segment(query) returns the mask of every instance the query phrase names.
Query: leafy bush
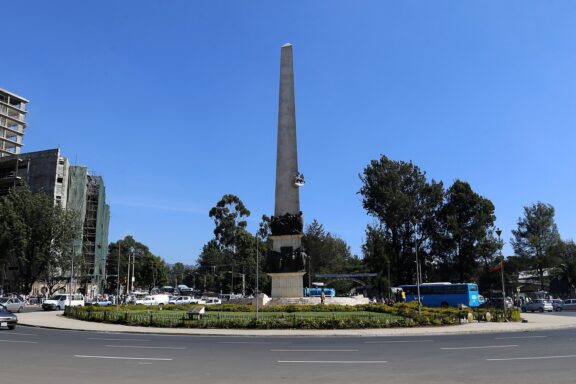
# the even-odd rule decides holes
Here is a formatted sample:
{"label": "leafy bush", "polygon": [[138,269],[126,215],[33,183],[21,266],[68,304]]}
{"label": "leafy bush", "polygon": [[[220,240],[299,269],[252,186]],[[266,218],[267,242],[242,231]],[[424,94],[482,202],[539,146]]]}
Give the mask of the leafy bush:
{"label": "leafy bush", "polygon": [[[430,326],[453,325],[459,323],[471,313],[476,320],[484,321],[487,309],[467,309],[463,311],[453,308],[432,308],[422,307],[419,314],[417,303],[400,303],[392,306],[381,304],[374,304],[354,306],[326,305],[296,305],[265,307],[260,308],[260,318],[255,320],[255,306],[228,304],[216,306],[206,306],[206,312],[201,320],[189,320],[187,312],[194,305],[165,305],[161,311],[154,307],[135,305],[117,307],[66,307],[65,315],[82,320],[141,326],[199,328],[248,328],[271,329],[343,329]],[[520,321],[520,311],[516,309],[506,311],[506,320]],[[491,310],[492,321],[505,321],[504,312]]]}

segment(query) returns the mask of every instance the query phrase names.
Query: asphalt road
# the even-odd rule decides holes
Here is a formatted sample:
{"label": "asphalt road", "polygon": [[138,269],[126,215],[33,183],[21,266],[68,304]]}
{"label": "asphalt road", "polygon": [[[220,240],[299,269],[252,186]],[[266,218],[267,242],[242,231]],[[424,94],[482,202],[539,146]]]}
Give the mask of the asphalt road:
{"label": "asphalt road", "polygon": [[385,383],[549,383],[574,383],[576,379],[576,329],[524,333],[402,337],[228,337],[174,336],[147,334],[120,334],[54,330],[20,326],[14,331],[0,330],[0,384],[34,384],[121,383]]}

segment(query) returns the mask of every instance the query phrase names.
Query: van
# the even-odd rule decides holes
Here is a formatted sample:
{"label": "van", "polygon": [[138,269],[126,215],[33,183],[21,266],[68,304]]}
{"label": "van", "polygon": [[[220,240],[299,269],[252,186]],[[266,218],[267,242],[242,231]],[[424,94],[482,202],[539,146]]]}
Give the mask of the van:
{"label": "van", "polygon": [[42,303],[42,307],[45,311],[50,310],[63,310],[67,306],[75,307],[76,306],[84,306],[85,302],[84,298],[82,294],[56,294]]}
{"label": "van", "polygon": [[154,305],[162,306],[163,305],[169,304],[169,296],[167,295],[157,294],[159,295],[152,295],[146,296],[141,300],[136,301],[136,304],[141,304],[149,306]]}

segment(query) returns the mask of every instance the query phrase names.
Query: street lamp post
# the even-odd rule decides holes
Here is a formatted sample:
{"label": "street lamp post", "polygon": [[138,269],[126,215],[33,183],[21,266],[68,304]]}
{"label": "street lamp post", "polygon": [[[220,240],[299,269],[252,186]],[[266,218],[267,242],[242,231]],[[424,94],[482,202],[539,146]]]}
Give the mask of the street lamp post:
{"label": "street lamp post", "polygon": [[133,252],[133,248],[131,246],[128,250],[128,254],[127,271],[126,288],[126,292],[125,296],[128,296],[130,293],[130,276],[131,264],[130,266],[131,260],[131,252]]}
{"label": "street lamp post", "polygon": [[504,318],[506,322],[506,302],[505,289],[504,268],[504,259],[502,253],[502,247],[503,245],[501,241],[501,234],[502,232],[500,228],[497,228],[495,232],[498,236],[499,246],[500,259],[501,266],[500,268],[501,274],[502,290],[503,306]]}
{"label": "street lamp post", "polygon": [[74,288],[73,284],[74,278],[74,259],[76,247],[73,244],[72,249],[71,265],[70,280],[70,293],[74,294]]}
{"label": "street lamp post", "polygon": [[415,233],[415,247],[416,269],[416,279],[417,285],[418,307],[418,312],[419,318],[421,315],[421,303],[420,282],[420,265],[418,257],[418,239],[417,237],[418,233],[417,229],[417,225],[415,223],[414,227]]}
{"label": "street lamp post", "polygon": [[391,281],[390,264],[390,260],[387,260],[387,272],[388,281],[387,279],[388,285],[388,299],[391,299]]}
{"label": "street lamp post", "polygon": [[120,251],[120,247],[121,245],[119,241],[118,244],[118,254],[117,269],[116,274],[117,272],[117,288],[116,303],[117,308],[119,304],[120,294]]}
{"label": "street lamp post", "polygon": [[[236,272],[232,271],[228,271],[233,277],[235,273],[241,276],[242,278],[242,295],[244,298],[245,294],[245,274],[243,273]],[[234,294],[233,290],[232,292],[231,290],[231,294]]]}
{"label": "street lamp post", "polygon": [[131,291],[134,292],[134,288],[135,274],[134,275],[135,269],[135,257],[136,255],[133,249],[132,254],[132,269],[131,286]]}
{"label": "street lamp post", "polygon": [[259,312],[259,262],[258,241],[258,234],[257,232],[255,237],[256,243],[256,321],[258,320]]}

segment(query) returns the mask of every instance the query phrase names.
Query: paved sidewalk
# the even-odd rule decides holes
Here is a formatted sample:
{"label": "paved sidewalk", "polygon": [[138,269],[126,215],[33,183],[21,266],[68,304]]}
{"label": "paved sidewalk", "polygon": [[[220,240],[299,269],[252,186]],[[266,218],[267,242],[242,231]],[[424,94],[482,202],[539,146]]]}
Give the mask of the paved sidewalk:
{"label": "paved sidewalk", "polygon": [[62,311],[40,311],[36,312],[22,313],[17,315],[19,324],[24,325],[57,329],[77,330],[103,332],[114,332],[169,334],[236,336],[397,336],[420,335],[437,335],[483,333],[508,332],[523,332],[565,328],[576,328],[576,316],[561,316],[553,314],[527,313],[521,315],[528,323],[513,322],[507,323],[472,323],[453,326],[380,329],[336,330],[245,330],[223,329],[195,329],[142,327],[81,321],[64,317]]}

